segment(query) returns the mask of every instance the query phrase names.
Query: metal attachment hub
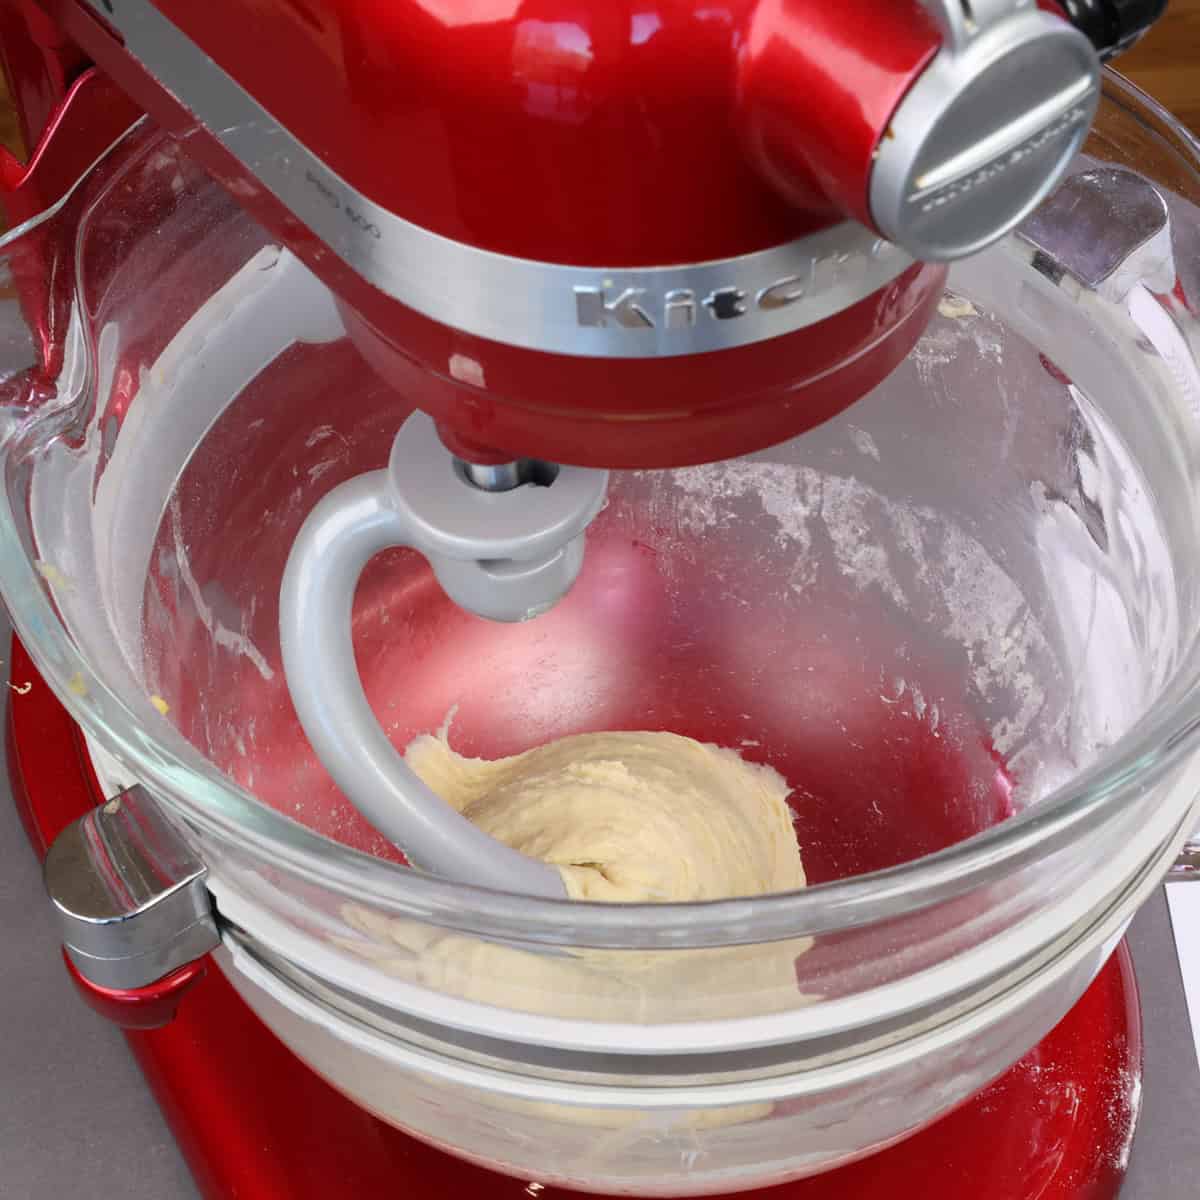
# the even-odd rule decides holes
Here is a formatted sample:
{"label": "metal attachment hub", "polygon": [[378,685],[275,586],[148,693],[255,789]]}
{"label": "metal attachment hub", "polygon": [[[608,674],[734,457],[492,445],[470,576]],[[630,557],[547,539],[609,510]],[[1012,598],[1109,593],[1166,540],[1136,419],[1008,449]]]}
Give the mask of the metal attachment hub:
{"label": "metal attachment hub", "polygon": [[527,484],[549,487],[557,477],[560,469],[557,464],[535,459],[524,458],[496,464],[485,464],[456,460],[468,481],[476,487],[486,492],[505,492]]}

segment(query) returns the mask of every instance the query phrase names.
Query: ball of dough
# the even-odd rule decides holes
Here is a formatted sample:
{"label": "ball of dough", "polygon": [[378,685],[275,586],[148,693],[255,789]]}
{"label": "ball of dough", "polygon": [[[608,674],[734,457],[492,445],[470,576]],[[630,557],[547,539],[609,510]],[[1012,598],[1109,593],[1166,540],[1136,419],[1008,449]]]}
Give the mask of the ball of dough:
{"label": "ball of dough", "polygon": [[806,882],[788,805],[788,783],[772,768],[745,762],[736,752],[666,732],[604,732],[567,737],[515,756],[491,761],[464,757],[452,751],[444,736],[421,735],[408,746],[405,760],[431,789],[485,832],[513,848],[559,867],[570,898],[609,901],[702,901],[800,889]]}

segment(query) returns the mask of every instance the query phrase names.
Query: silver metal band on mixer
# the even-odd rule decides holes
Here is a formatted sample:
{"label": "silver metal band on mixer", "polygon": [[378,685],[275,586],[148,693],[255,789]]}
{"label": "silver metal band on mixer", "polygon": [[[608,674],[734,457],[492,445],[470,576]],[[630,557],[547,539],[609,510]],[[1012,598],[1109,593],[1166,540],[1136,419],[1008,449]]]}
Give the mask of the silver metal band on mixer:
{"label": "silver metal band on mixer", "polygon": [[583,267],[512,257],[454,241],[408,221],[376,203],[343,180],[147,0],[87,1],[122,36],[127,50],[158,78],[171,80],[173,95],[258,179],[327,246],[372,286],[417,312],[466,333],[522,348],[585,357],[670,357],[751,345],[816,324],[877,292],[913,263],[910,255],[863,226],[849,221],[765,250],[697,263],[644,267]]}

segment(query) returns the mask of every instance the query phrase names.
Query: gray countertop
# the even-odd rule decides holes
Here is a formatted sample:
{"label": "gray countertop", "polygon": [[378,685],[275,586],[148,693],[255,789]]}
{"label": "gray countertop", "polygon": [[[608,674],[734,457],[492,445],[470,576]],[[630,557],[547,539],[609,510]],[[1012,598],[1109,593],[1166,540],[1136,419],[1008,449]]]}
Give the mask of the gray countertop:
{"label": "gray countertop", "polygon": [[0,917],[3,921],[4,975],[0,998],[0,1195],[5,1200],[54,1200],[110,1197],[122,1200],[189,1200],[200,1195],[119,1030],[85,1007],[67,978],[48,905],[42,892],[39,866],[18,819],[5,772],[0,787]]}
{"label": "gray countertop", "polygon": [[[81,1004],[64,973],[35,858],[24,837],[3,775],[0,779],[0,912],[3,916],[5,976],[0,995],[0,1196],[7,1200],[59,1200],[63,1197],[118,1197],[122,1200],[190,1200],[199,1194],[120,1033]],[[1146,1068],[1143,1111],[1122,1200],[1193,1200],[1200,1177],[1200,1079],[1165,902],[1160,891],[1136,918],[1130,938],[1140,983],[1144,1016]]]}

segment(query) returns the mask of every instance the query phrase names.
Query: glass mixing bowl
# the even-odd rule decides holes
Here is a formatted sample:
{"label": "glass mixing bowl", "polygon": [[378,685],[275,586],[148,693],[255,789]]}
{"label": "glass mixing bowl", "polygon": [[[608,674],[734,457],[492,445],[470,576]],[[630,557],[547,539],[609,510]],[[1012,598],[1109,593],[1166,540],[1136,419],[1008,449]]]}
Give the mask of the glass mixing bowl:
{"label": "glass mixing bowl", "polygon": [[138,126],[55,209],[6,237],[0,340],[0,581],[16,627],[41,671],[87,733],[109,786],[140,780],[180,823],[205,863],[224,935],[218,962],[251,1007],[302,1058],[359,1104],[431,1143],[524,1178],[629,1194],[692,1195],[761,1185],[837,1166],[920,1128],[993,1079],[1041,1038],[1081,994],[1196,825],[1200,659],[1200,377],[1196,370],[1200,169],[1196,144],[1150,100],[1110,73],[1100,120],[1068,182],[1017,235],[952,270],[940,314],[905,364],[869,397],[809,435],[749,458],[671,472],[616,473],[575,590],[552,612],[522,626],[489,624],[453,608],[414,552],[382,554],[361,579],[354,615],[357,661],[375,710],[398,746],[447,722],[456,749],[492,757],[587,729],[666,729],[734,747],[786,775],[810,886],[797,893],[701,904],[608,906],[491,893],[413,872],[340,795],[302,736],[281,674],[277,598],[285,557],[305,514],[336,483],[383,464],[406,407],[363,366],[330,296],[159,132]]}

